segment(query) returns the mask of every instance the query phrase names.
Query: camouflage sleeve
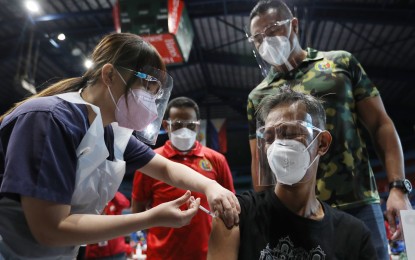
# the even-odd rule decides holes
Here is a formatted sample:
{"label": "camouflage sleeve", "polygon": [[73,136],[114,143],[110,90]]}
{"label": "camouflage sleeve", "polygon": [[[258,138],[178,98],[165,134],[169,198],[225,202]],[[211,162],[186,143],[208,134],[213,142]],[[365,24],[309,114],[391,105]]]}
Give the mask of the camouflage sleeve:
{"label": "camouflage sleeve", "polygon": [[254,105],[250,97],[248,97],[247,108],[248,126],[249,135],[249,139],[251,140],[256,138],[256,125],[255,110]]}
{"label": "camouflage sleeve", "polygon": [[374,84],[369,78],[364,70],[362,66],[355,57],[351,54],[349,54],[349,70],[351,74],[351,79],[353,86],[353,95],[356,101],[356,102],[360,101],[369,97],[374,97],[379,95],[379,91]]}

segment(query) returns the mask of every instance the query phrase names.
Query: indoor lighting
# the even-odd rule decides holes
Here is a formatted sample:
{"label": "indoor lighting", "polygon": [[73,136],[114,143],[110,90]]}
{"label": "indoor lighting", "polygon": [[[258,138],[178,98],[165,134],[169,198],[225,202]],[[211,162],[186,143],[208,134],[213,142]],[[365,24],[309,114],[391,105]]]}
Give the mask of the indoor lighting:
{"label": "indoor lighting", "polygon": [[66,38],[65,34],[61,33],[57,36],[58,40],[62,41],[66,39]]}
{"label": "indoor lighting", "polygon": [[30,12],[37,13],[40,11],[40,8],[38,3],[34,1],[26,1],[25,4],[26,7]]}
{"label": "indoor lighting", "polygon": [[88,70],[93,64],[91,60],[87,59],[86,61],[85,59],[84,65]]}
{"label": "indoor lighting", "polygon": [[49,41],[55,48],[59,48],[60,47],[58,43],[53,39],[51,39],[53,38],[49,39]]}

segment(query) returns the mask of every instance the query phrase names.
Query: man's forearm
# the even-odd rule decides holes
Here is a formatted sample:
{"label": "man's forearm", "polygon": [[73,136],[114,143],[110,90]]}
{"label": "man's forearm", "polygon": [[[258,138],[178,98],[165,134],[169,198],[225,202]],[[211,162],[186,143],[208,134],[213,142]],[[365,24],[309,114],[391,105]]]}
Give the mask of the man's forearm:
{"label": "man's forearm", "polygon": [[403,153],[399,137],[392,123],[388,124],[385,124],[378,129],[376,136],[375,148],[378,155],[384,166],[387,176],[389,182],[397,180],[401,180],[405,178]]}

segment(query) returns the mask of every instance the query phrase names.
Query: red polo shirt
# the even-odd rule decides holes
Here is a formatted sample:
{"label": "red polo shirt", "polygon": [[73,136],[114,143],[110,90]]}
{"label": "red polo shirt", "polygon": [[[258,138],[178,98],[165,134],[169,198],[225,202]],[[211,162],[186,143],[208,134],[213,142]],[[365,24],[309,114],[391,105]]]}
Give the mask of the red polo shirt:
{"label": "red polo shirt", "polygon": [[[208,241],[211,229],[211,217],[207,214],[199,210],[189,225],[177,229],[161,227],[149,228],[147,238],[147,259],[151,260],[156,259],[206,259],[208,246]],[[221,154],[196,142],[194,148],[186,154],[182,154],[173,148],[170,141],[166,141],[165,145],[155,150],[155,152],[173,161],[186,165],[204,176],[217,181],[222,186],[234,192],[233,179],[226,158]],[[154,207],[162,203],[176,199],[184,194],[185,190],[176,188],[136,171],[133,184],[132,199],[141,202],[151,202],[151,207]],[[193,191],[192,194],[195,198],[201,198],[201,205],[209,209],[208,203],[205,195]]]}

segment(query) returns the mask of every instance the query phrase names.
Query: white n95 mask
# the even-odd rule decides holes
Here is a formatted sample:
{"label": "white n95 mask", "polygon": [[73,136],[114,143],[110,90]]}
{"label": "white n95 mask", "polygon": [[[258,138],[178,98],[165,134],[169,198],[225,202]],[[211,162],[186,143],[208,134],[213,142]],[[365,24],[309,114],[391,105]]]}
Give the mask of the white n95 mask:
{"label": "white n95 mask", "polygon": [[172,145],[180,151],[189,151],[193,146],[196,140],[197,133],[185,127],[171,132],[170,137],[170,138]]}
{"label": "white n95 mask", "polygon": [[258,51],[262,58],[270,64],[276,66],[280,66],[288,61],[289,56],[291,52],[290,44],[289,39],[285,36],[274,36],[272,37],[265,37],[262,43],[259,47]]}
{"label": "white n95 mask", "polygon": [[311,145],[317,138],[315,138],[307,148],[303,143],[298,141],[290,139],[278,140],[278,139],[273,142],[267,150],[267,157],[269,165],[272,171],[275,175],[278,182],[284,184],[288,185],[292,185],[297,183],[301,181],[304,177],[308,169],[314,162],[319,156],[318,154],[310,164],[310,155],[308,149]]}

